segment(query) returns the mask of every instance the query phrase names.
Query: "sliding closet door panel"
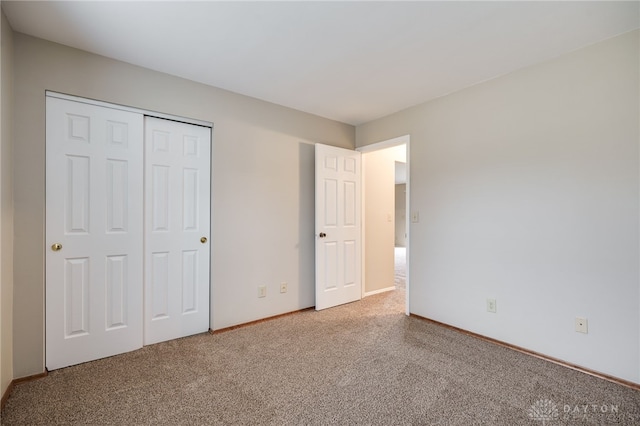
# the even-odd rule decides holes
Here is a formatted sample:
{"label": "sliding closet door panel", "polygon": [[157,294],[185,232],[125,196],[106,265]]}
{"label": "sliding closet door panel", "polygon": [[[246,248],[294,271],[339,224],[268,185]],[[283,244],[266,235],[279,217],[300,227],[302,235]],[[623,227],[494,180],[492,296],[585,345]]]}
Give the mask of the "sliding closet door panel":
{"label": "sliding closet door panel", "polygon": [[143,294],[143,118],[141,114],[55,98],[47,97],[46,113],[46,367],[50,370],[130,351],[142,347],[143,321],[142,310]]}
{"label": "sliding closet door panel", "polygon": [[148,117],[145,120],[145,206],[145,326],[144,343],[149,344],[207,331],[209,327],[209,297],[210,285],[209,270],[210,254],[209,243],[210,221],[210,164],[211,132],[210,128]]}

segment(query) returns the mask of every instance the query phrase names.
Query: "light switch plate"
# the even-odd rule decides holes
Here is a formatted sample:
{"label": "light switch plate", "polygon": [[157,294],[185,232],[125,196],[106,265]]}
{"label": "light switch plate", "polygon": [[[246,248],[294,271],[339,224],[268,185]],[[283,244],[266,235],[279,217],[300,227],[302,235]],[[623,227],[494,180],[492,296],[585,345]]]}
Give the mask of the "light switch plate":
{"label": "light switch plate", "polygon": [[263,298],[266,297],[267,287],[264,285],[260,286],[258,286],[258,296],[259,298]]}

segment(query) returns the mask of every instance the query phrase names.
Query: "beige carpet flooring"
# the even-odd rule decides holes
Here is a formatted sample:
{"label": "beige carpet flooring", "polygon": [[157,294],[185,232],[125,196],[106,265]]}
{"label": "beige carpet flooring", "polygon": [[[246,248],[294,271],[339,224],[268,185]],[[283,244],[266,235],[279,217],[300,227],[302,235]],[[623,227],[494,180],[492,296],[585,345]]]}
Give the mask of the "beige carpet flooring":
{"label": "beige carpet flooring", "polygon": [[150,346],[134,352],[55,371],[44,378],[16,386],[2,413],[2,425],[330,425],[397,425],[562,425],[640,424],[640,392],[507,349],[404,314],[404,291],[401,284],[398,290],[368,297],[361,301],[319,312],[308,311],[216,335],[203,334]]}

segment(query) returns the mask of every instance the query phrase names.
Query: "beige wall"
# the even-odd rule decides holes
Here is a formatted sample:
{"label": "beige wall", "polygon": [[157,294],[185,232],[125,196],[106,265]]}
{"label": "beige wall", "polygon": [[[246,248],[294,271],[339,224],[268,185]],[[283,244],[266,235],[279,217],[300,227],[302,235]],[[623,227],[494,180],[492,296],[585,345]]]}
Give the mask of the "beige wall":
{"label": "beige wall", "polygon": [[[134,66],[16,33],[15,39],[15,212],[15,265],[14,340],[15,378],[42,372],[44,367],[44,236],[45,90],[49,90],[213,122],[212,177],[212,290],[211,323],[217,329],[312,306],[314,302],[314,143],[318,142],[348,148],[354,148],[355,129],[351,126],[189,81]],[[257,285],[268,285],[267,298],[257,299]],[[288,282],[288,293],[279,294],[279,283]]]}
{"label": "beige wall", "polygon": [[[636,31],[620,36],[357,127],[357,146],[363,146],[409,133],[411,138],[410,162],[411,166],[410,194],[413,211],[420,211],[419,223],[411,223],[410,238],[411,312],[634,382],[640,382],[639,168],[639,73],[640,31]],[[589,334],[575,333],[574,318],[579,316],[588,318]],[[486,312],[486,298],[497,298],[497,314]]]}
{"label": "beige wall", "polygon": [[13,242],[13,224],[12,149],[12,107],[13,89],[12,85],[13,45],[13,33],[3,12],[1,12],[1,29],[0,42],[1,46],[0,93],[1,104],[0,127],[0,250],[0,395],[3,395],[13,378]]}
{"label": "beige wall", "polygon": [[407,232],[406,223],[406,184],[396,184],[395,187],[395,247],[406,247],[406,230]]}
{"label": "beige wall", "polygon": [[395,161],[406,161],[406,149],[405,145],[364,153],[362,156],[363,166],[364,198],[364,237],[365,251],[364,266],[365,294],[394,287],[395,207]]}

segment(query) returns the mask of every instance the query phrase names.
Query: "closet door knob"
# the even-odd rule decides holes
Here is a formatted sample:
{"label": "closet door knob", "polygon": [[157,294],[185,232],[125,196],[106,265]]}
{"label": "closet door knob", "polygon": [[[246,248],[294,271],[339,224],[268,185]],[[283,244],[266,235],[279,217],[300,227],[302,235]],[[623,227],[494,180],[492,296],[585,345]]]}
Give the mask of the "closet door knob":
{"label": "closet door knob", "polygon": [[201,237],[200,242],[204,244],[205,243],[207,242],[207,238],[205,237]]}
{"label": "closet door knob", "polygon": [[62,244],[58,243],[56,243],[52,245],[51,248],[53,251],[60,251],[62,248]]}

